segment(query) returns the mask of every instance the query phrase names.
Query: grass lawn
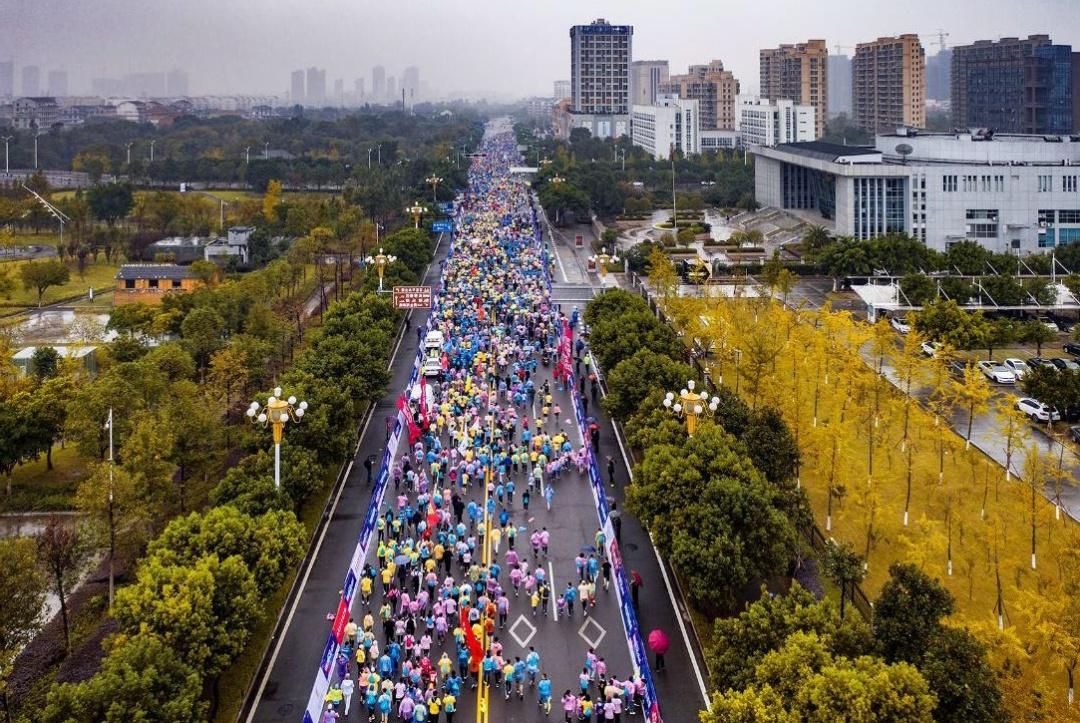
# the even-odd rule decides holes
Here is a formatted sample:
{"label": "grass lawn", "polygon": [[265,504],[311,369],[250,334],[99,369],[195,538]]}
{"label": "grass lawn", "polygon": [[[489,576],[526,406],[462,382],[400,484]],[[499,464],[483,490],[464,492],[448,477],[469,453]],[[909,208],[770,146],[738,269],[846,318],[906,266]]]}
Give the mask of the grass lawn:
{"label": "grass lawn", "polygon": [[[43,304],[49,304],[74,295],[85,295],[91,286],[97,293],[115,286],[115,275],[118,269],[117,265],[100,262],[87,265],[83,276],[70,264],[70,278],[67,284],[48,288],[43,297]],[[6,306],[23,306],[32,307],[37,306],[37,294],[35,289],[24,289],[18,268],[28,261],[11,261],[0,264],[0,271],[5,271],[17,284]]]}
{"label": "grass lawn", "polygon": [[13,234],[16,246],[29,246],[34,245],[45,246],[53,248],[59,243],[59,232],[53,232],[35,233],[29,232],[18,232]]}
{"label": "grass lawn", "polygon": [[66,448],[54,447],[52,458],[54,467],[52,471],[47,471],[45,457],[16,467],[11,478],[12,493],[10,499],[6,494],[6,479],[4,494],[0,499],[0,510],[7,512],[40,511],[60,511],[73,509],[73,499],[77,486],[88,474],[87,460],[76,452],[75,446],[69,444]]}

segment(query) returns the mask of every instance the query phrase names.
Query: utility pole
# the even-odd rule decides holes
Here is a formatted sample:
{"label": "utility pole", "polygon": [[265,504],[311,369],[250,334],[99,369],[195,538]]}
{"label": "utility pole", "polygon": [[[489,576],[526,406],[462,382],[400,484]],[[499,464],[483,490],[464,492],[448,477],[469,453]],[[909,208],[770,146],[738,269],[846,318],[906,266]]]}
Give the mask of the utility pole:
{"label": "utility pole", "polygon": [[264,142],[264,160],[268,160],[269,156],[268,156],[270,144],[268,140],[267,142]]}
{"label": "utility pole", "polygon": [[245,163],[248,164],[250,163],[250,151],[251,147],[250,145],[245,147]]}
{"label": "utility pole", "polygon": [[109,434],[109,474],[108,505],[107,509],[109,530],[109,588],[108,601],[110,610],[113,604],[114,590],[114,569],[115,537],[114,514],[114,482],[113,478],[114,464],[113,429],[113,410],[110,406],[108,417],[107,426]]}
{"label": "utility pole", "polygon": [[13,136],[5,136],[1,138],[4,142],[5,148],[5,173],[10,173],[9,156],[9,143],[13,138]]}
{"label": "utility pole", "polygon": [[150,140],[150,162],[153,163],[155,159],[155,152],[154,154],[155,148],[156,140]]}
{"label": "utility pole", "polygon": [[126,152],[126,163],[129,168],[131,164],[131,149],[135,142],[129,142],[125,144]]}
{"label": "utility pole", "polygon": [[34,142],[34,169],[37,170],[38,168],[38,142],[39,134],[35,129]]}

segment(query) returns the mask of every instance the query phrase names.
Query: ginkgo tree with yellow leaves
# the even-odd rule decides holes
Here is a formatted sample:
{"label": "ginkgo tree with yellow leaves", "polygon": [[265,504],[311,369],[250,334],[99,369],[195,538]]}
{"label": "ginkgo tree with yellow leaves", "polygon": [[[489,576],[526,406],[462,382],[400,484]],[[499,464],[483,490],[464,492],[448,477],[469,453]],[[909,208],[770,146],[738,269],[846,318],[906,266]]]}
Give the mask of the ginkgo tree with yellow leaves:
{"label": "ginkgo tree with yellow leaves", "polygon": [[[1011,472],[986,457],[972,443],[972,417],[990,410],[990,387],[977,367],[965,367],[955,377],[952,350],[943,345],[930,358],[921,352],[922,335],[916,328],[903,338],[834,309],[791,309],[770,298],[678,298],[656,299],[675,326],[695,324],[684,337],[708,338],[713,352],[704,361],[712,379],[742,397],[748,405],[773,406],[781,412],[802,454],[796,482],[805,489],[817,522],[832,536],[865,556],[866,574],[862,587],[872,600],[885,583],[890,564],[909,561],[940,581],[957,599],[953,623],[971,628],[988,647],[1002,677],[1006,708],[1017,716],[1050,715],[1067,697],[1059,679],[1050,679],[1054,659],[1060,658],[1027,613],[1026,594],[1036,590],[1053,598],[1048,604],[1064,604],[1058,564],[1077,525],[1069,518],[1054,514],[1042,491],[1055,482],[1054,466],[1027,446],[1027,425],[997,404],[994,411],[1004,431]],[[961,419],[961,435],[949,426],[955,414]],[[741,350],[736,379],[733,350]],[[1019,640],[1019,647],[1004,644],[1007,639]],[[1023,450],[1025,464],[1015,462]]]}

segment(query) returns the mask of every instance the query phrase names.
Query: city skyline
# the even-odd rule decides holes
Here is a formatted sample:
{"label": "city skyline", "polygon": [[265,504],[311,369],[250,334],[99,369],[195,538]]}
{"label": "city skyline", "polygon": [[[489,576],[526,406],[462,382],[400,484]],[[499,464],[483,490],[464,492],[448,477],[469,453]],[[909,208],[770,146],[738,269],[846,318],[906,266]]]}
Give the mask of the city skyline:
{"label": "city skyline", "polygon": [[[300,6],[272,0],[261,5],[257,16],[241,0],[194,0],[181,6],[143,6],[131,0],[105,0],[90,7],[70,7],[56,0],[13,0],[0,9],[0,60],[68,72],[71,93],[88,92],[92,77],[119,77],[144,70],[137,58],[152,57],[161,72],[180,67],[190,75],[192,94],[264,93],[285,96],[291,70],[314,66],[328,70],[328,78],[365,78],[373,65],[384,65],[399,78],[407,66],[430,68],[425,77],[439,96],[464,93],[511,98],[551,94],[552,81],[568,77],[568,27],[602,17],[613,23],[635,25],[634,58],[667,59],[673,68],[682,68],[718,56],[742,83],[744,92],[757,92],[759,49],[816,38],[826,38],[830,53],[884,36],[919,33],[929,58],[938,52],[937,28],[945,29],[947,45],[1048,32],[1056,43],[1080,46],[1080,6],[1070,0],[986,1],[972,14],[973,2],[945,6],[926,0],[915,0],[902,7],[871,7],[853,0],[831,0],[824,9],[788,1],[734,10],[695,0],[687,0],[674,8],[695,19],[692,23],[676,22],[671,10],[642,2],[551,3],[511,7],[505,0],[482,0],[470,4],[470,11],[409,0],[389,6],[366,6],[335,0]],[[528,27],[529,33],[495,32],[498,27]],[[170,28],[168,39],[149,31],[156,27]],[[169,37],[201,39],[198,47]]]}

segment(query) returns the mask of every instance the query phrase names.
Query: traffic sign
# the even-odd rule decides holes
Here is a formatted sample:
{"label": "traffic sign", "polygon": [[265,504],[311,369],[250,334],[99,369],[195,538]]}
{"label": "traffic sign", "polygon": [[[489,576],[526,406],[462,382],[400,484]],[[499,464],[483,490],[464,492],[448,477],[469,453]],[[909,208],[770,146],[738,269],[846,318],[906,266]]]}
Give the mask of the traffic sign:
{"label": "traffic sign", "polygon": [[433,222],[431,228],[432,232],[452,232],[453,228],[453,223],[449,220],[439,220]]}
{"label": "traffic sign", "polygon": [[393,289],[393,299],[394,307],[400,309],[427,309],[431,307],[432,299],[432,286],[395,286]]}

